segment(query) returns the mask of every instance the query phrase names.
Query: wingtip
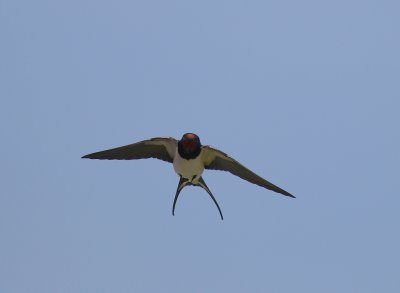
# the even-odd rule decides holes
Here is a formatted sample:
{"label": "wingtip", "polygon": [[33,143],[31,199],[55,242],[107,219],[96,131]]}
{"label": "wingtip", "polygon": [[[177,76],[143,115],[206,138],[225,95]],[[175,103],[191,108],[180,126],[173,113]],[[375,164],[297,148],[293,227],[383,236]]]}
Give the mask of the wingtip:
{"label": "wingtip", "polygon": [[297,198],[295,196],[289,193],[285,194],[285,195],[292,198]]}
{"label": "wingtip", "polygon": [[288,197],[295,198],[296,198],[295,196],[285,190],[281,189],[279,191],[275,191],[277,192]]}
{"label": "wingtip", "polygon": [[92,154],[88,154],[81,157],[83,159],[102,159],[98,157],[93,153]]}

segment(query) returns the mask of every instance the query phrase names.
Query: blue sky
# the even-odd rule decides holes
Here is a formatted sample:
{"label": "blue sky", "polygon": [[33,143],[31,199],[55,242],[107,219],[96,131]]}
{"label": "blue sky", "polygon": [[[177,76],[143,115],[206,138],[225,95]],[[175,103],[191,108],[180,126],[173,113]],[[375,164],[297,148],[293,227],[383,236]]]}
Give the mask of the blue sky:
{"label": "blue sky", "polygon": [[[400,4],[396,1],[97,1],[17,1],[1,0],[0,5],[0,121],[1,139],[0,179],[0,292],[375,292],[399,292],[400,238],[399,234],[400,64]],[[203,189],[190,187],[182,192],[173,218],[171,209],[178,179],[170,164],[155,160],[121,161],[95,161],[79,159],[85,154],[157,136],[181,137],[184,132],[196,132],[204,144],[210,144],[223,150],[265,178],[294,194],[296,199],[286,198],[222,172],[207,170],[203,177],[221,205],[226,220],[221,221],[215,207]]]}

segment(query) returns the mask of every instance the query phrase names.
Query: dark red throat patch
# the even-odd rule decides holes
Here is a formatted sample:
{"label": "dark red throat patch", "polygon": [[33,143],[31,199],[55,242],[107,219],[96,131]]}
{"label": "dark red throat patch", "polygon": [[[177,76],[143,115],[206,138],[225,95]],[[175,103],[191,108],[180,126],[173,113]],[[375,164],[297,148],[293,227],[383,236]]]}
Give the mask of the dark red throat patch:
{"label": "dark red throat patch", "polygon": [[182,143],[185,149],[194,150],[197,148],[197,143],[195,141],[187,140],[186,141],[182,141]]}

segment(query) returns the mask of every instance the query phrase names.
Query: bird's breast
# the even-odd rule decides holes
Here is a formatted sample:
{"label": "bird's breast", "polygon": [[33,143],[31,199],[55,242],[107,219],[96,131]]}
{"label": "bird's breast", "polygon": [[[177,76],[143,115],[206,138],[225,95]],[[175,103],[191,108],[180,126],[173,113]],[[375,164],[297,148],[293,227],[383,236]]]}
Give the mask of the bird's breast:
{"label": "bird's breast", "polygon": [[176,173],[184,178],[186,178],[192,180],[194,176],[200,177],[204,170],[204,163],[203,163],[201,158],[201,154],[196,157],[197,158],[186,160],[188,159],[181,158],[179,154],[177,150],[174,157],[173,166]]}

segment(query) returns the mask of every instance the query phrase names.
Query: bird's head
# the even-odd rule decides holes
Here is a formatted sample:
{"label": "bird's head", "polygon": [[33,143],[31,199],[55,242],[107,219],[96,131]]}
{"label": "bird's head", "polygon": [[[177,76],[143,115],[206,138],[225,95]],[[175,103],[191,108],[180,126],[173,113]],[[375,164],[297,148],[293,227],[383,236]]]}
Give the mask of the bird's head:
{"label": "bird's head", "polygon": [[183,135],[181,139],[178,143],[178,151],[181,157],[187,159],[193,159],[197,157],[200,154],[201,150],[201,145],[199,137],[195,134],[191,133],[187,133]]}

